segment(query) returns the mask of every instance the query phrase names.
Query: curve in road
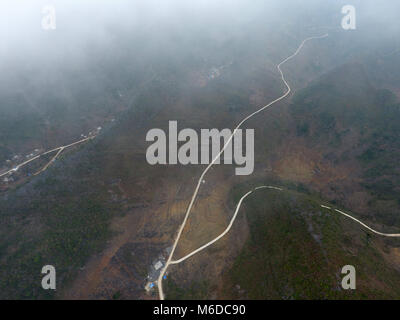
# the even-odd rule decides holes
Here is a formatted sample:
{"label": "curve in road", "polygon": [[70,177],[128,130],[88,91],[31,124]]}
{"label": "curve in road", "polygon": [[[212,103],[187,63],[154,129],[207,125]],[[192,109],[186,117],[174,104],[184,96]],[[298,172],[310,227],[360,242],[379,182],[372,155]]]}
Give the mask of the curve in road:
{"label": "curve in road", "polygon": [[[270,186],[259,186],[243,195],[239,201],[233,216],[227,228],[218,236],[204,245],[193,251],[180,259],[176,260],[170,262],[170,264],[177,264],[182,262],[211,245],[220,239],[229,232],[236,218],[243,201],[246,198],[255,191],[261,189],[265,189],[265,188],[278,190],[283,192],[283,189],[278,187]],[[333,209],[325,205],[321,205],[321,207],[329,210],[333,210],[355,221],[367,229],[374,233],[382,236],[391,237],[400,237],[400,234],[393,234],[383,233],[375,230],[364,223],[358,219],[342,211],[337,209]]]}
{"label": "curve in road", "polygon": [[309,37],[303,40],[295,52],[277,65],[277,68],[281,76],[281,78],[286,87],[287,91],[283,95],[257,110],[246,117],[239,123],[233,131],[229,138],[225,143],[222,149],[212,161],[205,169],[198,180],[196,187],[188,207],[183,221],[180,227],[177,235],[168,258],[164,266],[161,271],[158,279],[157,284],[159,295],[160,300],[164,300],[164,295],[163,291],[162,284],[163,277],[168,267],[172,260],[173,255],[187,221],[191,211],[193,205],[198,193],[199,189],[206,174],[209,170],[220,157],[230,142],[237,131],[246,121],[264,110],[272,105],[288,96],[291,91],[291,88],[287,82],[281,69],[281,66],[285,63],[290,60],[298,54],[306,42],[313,39],[319,39],[324,38],[328,36],[328,33],[320,36]]}
{"label": "curve in road", "polygon": [[171,261],[170,264],[176,264],[180,263],[184,261],[195,254],[203,250],[217,241],[227,234],[230,230],[236,218],[242,203],[244,199],[257,190],[266,188],[271,189],[282,191],[284,189],[272,186],[260,186],[248,192],[243,196],[242,196],[237,205],[236,209],[232,218],[227,228],[218,236],[214,239],[190,253],[182,258],[178,260]]}

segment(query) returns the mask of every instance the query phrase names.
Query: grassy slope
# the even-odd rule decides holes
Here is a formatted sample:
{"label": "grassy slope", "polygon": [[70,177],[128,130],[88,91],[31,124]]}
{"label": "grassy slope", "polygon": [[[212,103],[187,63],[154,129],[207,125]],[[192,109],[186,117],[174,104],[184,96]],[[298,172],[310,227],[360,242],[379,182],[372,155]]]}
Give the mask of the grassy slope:
{"label": "grassy slope", "polygon": [[[263,194],[262,190],[247,201],[244,211],[248,218],[251,236],[225,281],[225,290],[220,297],[266,299],[319,299],[398,298],[400,294],[398,287],[400,281],[399,274],[383,258],[381,251],[389,249],[381,240],[365,232],[357,225],[333,212],[320,209],[320,199],[311,198],[292,193]],[[347,180],[351,193],[342,192],[343,196],[351,198],[355,190],[364,190],[369,193],[368,212],[362,212],[362,219],[376,220],[388,226],[398,226],[399,209],[398,176],[396,159],[400,149],[398,143],[400,111],[397,101],[390,91],[375,88],[371,83],[363,65],[356,63],[350,63],[334,70],[319,79],[296,95],[289,109],[289,126],[296,129],[285,135],[283,131],[287,128],[276,128],[288,139],[293,139],[292,133],[301,138],[307,147],[323,154],[326,159],[333,154],[332,165],[352,166],[359,168]],[[170,280],[167,289],[168,298],[205,298],[203,286],[195,282],[188,288],[180,288],[175,281]],[[341,268],[349,263],[357,268],[358,288],[355,292],[340,290]],[[239,188],[235,193],[235,203],[249,188]],[[306,192],[309,186],[303,184],[301,192]],[[242,292],[234,288],[236,283],[240,285]],[[399,246],[398,239],[390,245]],[[268,150],[273,155],[275,150]]]}
{"label": "grassy slope", "polygon": [[51,298],[55,295],[54,291],[46,291],[41,289],[41,267],[47,264],[55,265],[57,273],[57,284],[60,288],[73,276],[78,268],[83,266],[89,256],[103,248],[106,239],[111,235],[108,227],[110,219],[116,212],[112,203],[106,202],[106,190],[99,183],[95,183],[93,178],[98,171],[96,167],[96,161],[92,158],[96,153],[96,146],[91,146],[88,151],[78,152],[72,155],[67,163],[63,160],[39,178],[9,194],[0,204],[1,217],[0,234],[0,289],[0,298],[17,299]]}
{"label": "grassy slope", "polygon": [[[322,209],[319,200],[310,196],[291,191],[259,191],[247,199],[241,214],[246,214],[250,227],[250,236],[241,253],[236,259],[234,265],[225,277],[222,297],[260,299],[355,299],[400,298],[400,280],[399,273],[386,263],[381,253],[382,243],[376,236],[369,235],[356,224],[330,211]],[[354,265],[357,272],[357,290],[344,291],[340,289],[342,267],[347,264]],[[233,191],[234,197],[237,201],[245,189],[241,186]]]}
{"label": "grassy slope", "polygon": [[[384,259],[383,254],[391,246],[399,246],[399,239],[389,242],[367,232],[358,225],[335,213],[320,208],[321,199],[290,192],[281,193],[259,191],[246,201],[243,212],[247,217],[250,228],[250,237],[225,279],[225,286],[221,297],[263,299],[358,299],[399,298],[400,274]],[[398,102],[390,91],[375,88],[370,82],[364,66],[352,63],[332,71],[296,95],[290,108],[290,115],[297,126],[296,132],[310,148],[335,155],[335,164],[354,165],[360,168],[354,173],[357,178],[351,188],[365,188],[369,194],[368,211],[369,219],[376,220],[388,226],[399,226],[399,179],[396,159],[400,151],[398,142],[400,111]],[[341,269],[346,264],[355,265],[357,272],[357,291],[345,291],[340,289]],[[239,187],[232,192],[236,203],[249,188]]]}
{"label": "grassy slope", "polygon": [[[7,192],[0,199],[0,299],[33,299],[58,298],[57,294],[67,287],[90,257],[104,249],[107,241],[113,234],[110,227],[111,219],[126,213],[131,205],[147,201],[137,191],[132,198],[123,201],[121,192],[115,185],[115,181],[122,179],[131,183],[140,177],[148,175],[143,145],[144,137],[138,137],[138,131],[147,132],[141,128],[166,103],[163,95],[172,92],[173,88],[154,83],[139,94],[131,109],[125,111],[114,127],[104,128],[102,134],[95,139],[62,156],[42,174],[31,178],[27,183]],[[54,265],[57,272],[57,292],[42,290],[41,285],[41,268],[47,264]],[[112,200],[110,189],[118,196],[118,200]],[[151,174],[156,178],[158,171],[153,170]],[[150,202],[151,194],[147,194]]]}
{"label": "grassy slope", "polygon": [[323,77],[295,96],[290,111],[296,130],[297,137],[303,138],[307,146],[322,153],[326,159],[330,158],[334,165],[354,166],[358,168],[353,174],[359,184],[351,186],[353,190],[361,188],[369,194],[368,213],[374,215],[382,222],[386,224],[399,226],[399,213],[400,177],[396,162],[400,153],[399,137],[400,133],[400,112],[399,103],[393,93],[385,89],[377,89],[372,85],[366,72],[370,68],[357,63],[352,63],[339,68]]}

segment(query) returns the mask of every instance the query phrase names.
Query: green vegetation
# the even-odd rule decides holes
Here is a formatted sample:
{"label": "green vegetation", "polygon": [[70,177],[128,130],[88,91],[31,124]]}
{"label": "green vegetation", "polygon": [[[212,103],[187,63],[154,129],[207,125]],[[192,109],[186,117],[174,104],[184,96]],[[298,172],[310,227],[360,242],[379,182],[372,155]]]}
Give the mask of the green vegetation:
{"label": "green vegetation", "polygon": [[[300,194],[294,191],[258,190],[247,199],[243,208],[250,226],[250,236],[225,280],[225,293],[228,297],[237,298],[260,299],[381,299],[400,297],[400,282],[399,273],[388,264],[380,252],[380,243],[375,236],[367,233],[356,224],[331,211],[323,209],[319,206],[320,201],[313,197]],[[346,291],[341,288],[341,268],[346,264],[354,265],[357,272],[357,290]],[[241,185],[232,191],[232,196],[235,202],[241,197],[248,186]]]}
{"label": "green vegetation", "polygon": [[165,288],[166,298],[169,300],[195,300],[206,299],[209,292],[209,286],[207,281],[195,282],[191,283],[188,287],[185,288],[177,285],[177,284],[172,278],[168,278],[166,282]]}
{"label": "green vegetation", "polygon": [[122,294],[120,293],[122,292],[118,291],[117,292],[113,294],[112,299],[115,300],[119,300],[120,299]]}
{"label": "green vegetation", "polygon": [[[395,95],[387,89],[376,89],[371,84],[365,70],[369,68],[360,64],[354,63],[336,69],[330,73],[325,75],[295,95],[289,110],[296,127],[295,135],[304,137],[307,146],[326,155],[326,161],[340,170],[345,167],[357,168],[347,180],[359,182],[352,184],[351,188],[356,191],[362,188],[364,193],[368,195],[368,214],[378,219],[385,224],[400,226],[400,174],[398,170],[398,160],[400,156],[400,105]],[[331,184],[331,190],[339,191],[341,187]],[[346,191],[346,197],[353,196]]]}
{"label": "green vegetation", "polygon": [[[103,249],[105,242],[111,235],[109,228],[110,218],[116,214],[112,205],[105,200],[107,196],[104,189],[99,185],[87,180],[83,181],[75,178],[86,162],[82,157],[81,166],[76,166],[72,163],[63,169],[70,173],[67,175],[57,168],[53,167],[38,181],[17,189],[10,193],[8,199],[0,202],[1,219],[0,232],[0,298],[7,299],[41,299],[54,298],[58,292],[42,290],[41,285],[42,274],[41,270],[44,265],[52,265],[56,268],[57,276],[57,288],[64,288],[75,275],[76,271],[83,266],[91,255]],[[86,169],[87,173],[97,169]]]}

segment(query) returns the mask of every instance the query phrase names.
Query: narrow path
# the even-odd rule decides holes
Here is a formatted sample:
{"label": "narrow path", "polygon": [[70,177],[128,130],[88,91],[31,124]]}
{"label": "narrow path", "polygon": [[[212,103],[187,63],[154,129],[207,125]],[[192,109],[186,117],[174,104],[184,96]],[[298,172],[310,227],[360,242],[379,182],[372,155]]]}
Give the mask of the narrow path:
{"label": "narrow path", "polygon": [[40,170],[36,173],[33,175],[36,175],[44,171],[49,167],[52,162],[54,162],[61,152],[65,149],[78,144],[82,143],[91,139],[93,139],[97,136],[92,136],[75,142],[68,145],[58,147],[48,151],[42,153],[24,162],[5,172],[1,174],[0,173],[0,177],[4,176],[8,174],[13,173],[17,171],[22,167],[39,158],[42,156],[46,155],[53,152],[58,151],[58,152],[45,166],[45,167]]}
{"label": "narrow path", "polygon": [[328,36],[328,34],[323,34],[325,35],[306,38],[292,55],[288,57],[278,64],[277,68],[281,76],[281,78],[287,89],[287,91],[281,96],[263,107],[252,113],[246,117],[238,124],[229,138],[225,143],[222,149],[209,165],[205,169],[198,180],[196,187],[185,215],[184,219],[180,227],[177,235],[168,258],[159,276],[157,283],[159,294],[160,300],[164,300],[164,295],[163,291],[162,284],[163,277],[168,268],[169,264],[170,264],[177,245],[187,221],[191,211],[193,205],[198,193],[200,187],[205,176],[208,171],[220,157],[230,142],[237,131],[246,121],[264,110],[272,105],[288,96],[291,91],[291,88],[287,82],[281,69],[281,66],[285,63],[290,60],[298,54],[306,42],[313,39],[319,39],[324,38]]}
{"label": "narrow path", "polygon": [[367,229],[374,233],[382,236],[391,237],[400,237],[400,234],[392,234],[382,233],[373,229],[356,218],[342,211],[337,209],[333,209],[327,206],[323,205],[320,206],[322,207],[329,210],[333,210],[355,221]]}
{"label": "narrow path", "polygon": [[44,171],[49,167],[51,163],[53,163],[60,154],[64,149],[64,147],[61,147],[54,157],[47,163],[44,167],[34,174],[35,175],[37,175]]}

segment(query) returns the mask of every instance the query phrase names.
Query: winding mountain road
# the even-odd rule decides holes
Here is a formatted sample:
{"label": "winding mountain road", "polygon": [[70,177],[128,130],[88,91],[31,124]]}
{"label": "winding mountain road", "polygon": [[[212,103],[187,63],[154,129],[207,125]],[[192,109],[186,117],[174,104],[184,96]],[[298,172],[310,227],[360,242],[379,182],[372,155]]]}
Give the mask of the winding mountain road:
{"label": "winding mountain road", "polygon": [[159,295],[160,300],[164,300],[164,295],[163,291],[162,284],[163,277],[168,268],[171,263],[173,255],[182,234],[183,230],[190,215],[191,210],[205,175],[220,157],[230,142],[237,131],[247,120],[288,96],[291,92],[291,88],[285,78],[281,68],[282,65],[296,56],[300,51],[303,47],[306,42],[315,39],[319,39],[324,38],[328,36],[328,34],[323,34],[325,35],[311,37],[304,39],[294,53],[285,59],[276,66],[281,76],[281,79],[285,85],[287,90],[283,95],[257,110],[246,117],[239,123],[233,131],[229,138],[225,143],[222,149],[212,161],[205,169],[198,180],[196,187],[186,212],[183,222],[181,224],[170,253],[166,262],[160,273],[157,284]]}
{"label": "winding mountain road", "polygon": [[[243,201],[246,198],[255,191],[261,189],[274,189],[279,191],[283,191],[283,189],[278,187],[270,186],[259,186],[248,192],[242,196],[237,205],[233,216],[227,228],[218,236],[214,239],[188,254],[180,259],[171,261],[170,264],[177,264],[182,262],[186,260],[197,253],[203,250],[209,246],[213,244],[220,239],[229,232],[236,218]],[[376,234],[381,236],[392,237],[400,237],[400,234],[389,234],[380,232],[375,230],[356,218],[342,211],[337,209],[333,209],[325,205],[321,205],[321,207],[329,210],[333,210],[355,221],[367,229]]]}
{"label": "winding mountain road", "polygon": [[[242,196],[237,205],[233,216],[227,228],[218,236],[214,239],[188,254],[180,259],[171,261],[170,264],[177,264],[182,262],[211,245],[220,239],[229,232],[236,218],[243,201],[246,198],[255,191],[261,189],[274,189],[279,191],[283,191],[283,189],[278,187],[270,186],[259,186],[248,192]],[[400,234],[393,234],[383,233],[375,230],[356,218],[342,211],[337,209],[333,209],[330,207],[325,205],[321,205],[321,207],[329,210],[333,210],[355,221],[367,229],[376,234],[381,236],[392,237],[400,237]]]}
{"label": "winding mountain road", "polygon": [[170,264],[176,264],[180,263],[184,261],[190,257],[206,248],[214,243],[220,239],[229,232],[236,218],[242,203],[245,198],[246,198],[255,191],[261,189],[265,189],[265,188],[278,190],[280,191],[284,190],[282,188],[271,186],[260,186],[248,192],[243,196],[242,196],[237,205],[236,209],[232,218],[227,228],[218,236],[214,239],[204,245],[193,251],[189,254],[178,260],[171,261]]}

